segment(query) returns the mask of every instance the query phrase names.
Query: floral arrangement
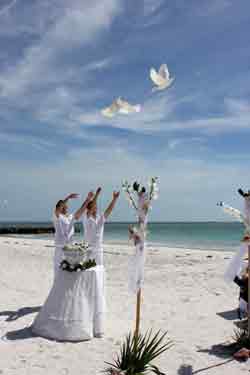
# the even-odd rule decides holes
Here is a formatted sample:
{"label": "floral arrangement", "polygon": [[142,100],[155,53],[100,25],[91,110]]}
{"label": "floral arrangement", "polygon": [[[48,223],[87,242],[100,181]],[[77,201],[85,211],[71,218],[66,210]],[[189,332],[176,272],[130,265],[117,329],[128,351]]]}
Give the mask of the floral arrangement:
{"label": "floral arrangement", "polygon": [[[130,237],[137,241],[139,236],[142,240],[146,235],[146,226],[148,210],[152,207],[152,200],[158,199],[158,194],[159,190],[158,185],[158,177],[151,177],[148,183],[148,191],[143,185],[136,181],[131,184],[127,181],[123,181],[122,188],[130,204],[135,210],[137,214],[139,225],[139,230],[135,227],[129,230]],[[135,236],[131,235],[133,231]]]}
{"label": "floral arrangement", "polygon": [[68,262],[67,260],[63,260],[60,265],[60,268],[65,271],[72,272],[77,272],[84,271],[88,269],[96,266],[96,264],[95,260],[91,260],[92,259],[76,264],[73,265]]}
{"label": "floral arrangement", "polygon": [[71,272],[78,271],[83,271],[89,268],[97,266],[95,260],[87,259],[88,243],[84,242],[83,242],[81,243],[68,244],[63,247],[63,260],[60,265],[60,268],[67,271]]}
{"label": "floral arrangement", "polygon": [[158,177],[152,177],[148,182],[148,188],[149,186],[148,192],[147,192],[145,187],[136,181],[132,184],[128,183],[129,182],[125,180],[122,184],[122,188],[125,193],[128,200],[131,206],[137,211],[140,209],[140,204],[143,199],[144,208],[147,209],[151,206],[151,201],[154,200],[158,199],[158,190],[159,192],[158,183]]}

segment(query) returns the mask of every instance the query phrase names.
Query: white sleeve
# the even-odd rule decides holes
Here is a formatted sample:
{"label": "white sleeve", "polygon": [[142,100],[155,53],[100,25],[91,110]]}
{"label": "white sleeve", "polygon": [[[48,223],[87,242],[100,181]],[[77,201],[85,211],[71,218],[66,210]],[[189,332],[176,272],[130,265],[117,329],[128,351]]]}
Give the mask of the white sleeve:
{"label": "white sleeve", "polygon": [[72,233],[71,233],[74,227],[75,219],[74,215],[70,215],[69,218],[69,225],[67,229],[67,240],[69,240],[72,235]]}
{"label": "white sleeve", "polygon": [[104,213],[102,213],[99,218],[98,223],[98,225],[99,227],[104,225],[106,220],[105,217]]}
{"label": "white sleeve", "polygon": [[72,228],[73,230],[75,220],[73,215],[71,215],[69,216],[69,220],[67,220],[62,216],[64,215],[59,215],[59,217],[57,218],[60,229],[64,239],[64,241],[68,241],[72,235]]}
{"label": "white sleeve", "polygon": [[87,214],[84,212],[82,216],[82,220],[83,226],[84,228],[86,226],[87,218]]}

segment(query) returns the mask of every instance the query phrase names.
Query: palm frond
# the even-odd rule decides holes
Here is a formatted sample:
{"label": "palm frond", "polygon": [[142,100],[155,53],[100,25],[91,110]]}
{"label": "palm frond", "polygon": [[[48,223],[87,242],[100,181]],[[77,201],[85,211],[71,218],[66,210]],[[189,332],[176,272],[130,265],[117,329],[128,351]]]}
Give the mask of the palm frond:
{"label": "palm frond", "polygon": [[112,372],[115,368],[115,371],[123,373],[127,375],[143,375],[151,371],[155,374],[160,375],[165,375],[165,373],[161,372],[158,367],[152,364],[151,362],[160,355],[170,348],[174,344],[168,339],[166,342],[165,339],[168,332],[161,334],[161,331],[159,331],[153,335],[151,330],[145,333],[147,334],[135,336],[130,333],[126,337],[120,348],[120,350],[115,359],[112,363],[106,362],[110,367],[105,370],[106,374],[112,375]]}

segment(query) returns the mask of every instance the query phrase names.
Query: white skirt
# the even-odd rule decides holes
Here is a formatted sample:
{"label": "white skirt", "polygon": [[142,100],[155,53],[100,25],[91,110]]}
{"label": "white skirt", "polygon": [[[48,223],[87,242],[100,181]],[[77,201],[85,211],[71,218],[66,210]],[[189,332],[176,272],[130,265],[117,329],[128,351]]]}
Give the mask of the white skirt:
{"label": "white skirt", "polygon": [[102,336],[104,332],[104,318],[105,306],[104,283],[104,269],[101,265],[85,271],[75,272],[70,272],[59,269],[56,275],[53,286],[46,301],[34,321],[32,327],[32,331],[37,335],[53,339],[59,341],[79,341],[88,340],[95,336]]}

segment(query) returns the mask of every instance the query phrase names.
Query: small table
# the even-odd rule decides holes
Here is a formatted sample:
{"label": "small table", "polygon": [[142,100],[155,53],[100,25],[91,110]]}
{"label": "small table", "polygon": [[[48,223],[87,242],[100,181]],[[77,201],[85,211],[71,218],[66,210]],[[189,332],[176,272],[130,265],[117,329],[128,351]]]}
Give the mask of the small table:
{"label": "small table", "polygon": [[89,340],[94,336],[98,337],[103,335],[104,325],[105,298],[104,291],[104,266],[96,266],[85,271],[75,272],[70,272],[59,269],[55,278],[54,283],[45,303],[36,317],[33,323],[32,328],[33,333],[40,336],[53,339],[59,341],[78,341]]}

